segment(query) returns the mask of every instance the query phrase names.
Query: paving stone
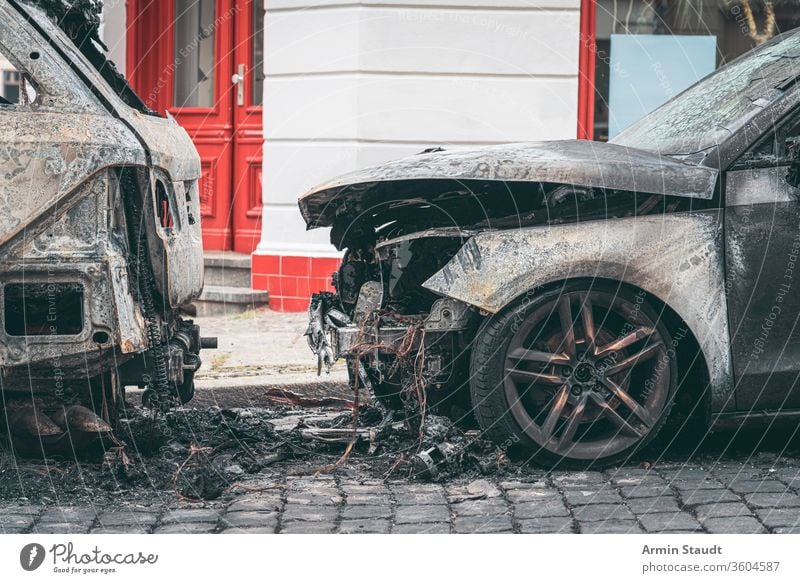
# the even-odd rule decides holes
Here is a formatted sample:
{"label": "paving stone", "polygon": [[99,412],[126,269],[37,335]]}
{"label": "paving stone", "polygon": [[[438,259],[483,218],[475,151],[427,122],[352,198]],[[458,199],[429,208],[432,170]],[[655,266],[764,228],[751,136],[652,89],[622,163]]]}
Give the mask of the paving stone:
{"label": "paving stone", "polygon": [[420,492],[418,493],[395,493],[394,496],[397,503],[404,505],[443,505],[447,503],[447,500],[443,492]]}
{"label": "paving stone", "polygon": [[75,521],[86,522],[90,522],[94,521],[98,512],[95,508],[52,508],[44,511],[39,518],[39,522],[44,523],[66,523]]}
{"label": "paving stone", "polygon": [[770,508],[789,507],[793,508],[800,507],[800,496],[788,492],[786,493],[762,493],[748,494],[743,497],[750,506],[758,508]]}
{"label": "paving stone", "polygon": [[574,527],[573,520],[568,517],[543,517],[541,518],[535,518],[519,520],[520,530],[521,533],[537,534],[540,533],[571,533]]}
{"label": "paving stone", "polygon": [[215,531],[217,523],[203,522],[188,522],[186,523],[178,523],[168,524],[160,526],[154,530],[154,534],[191,534],[210,533]]}
{"label": "paving stone", "polygon": [[526,502],[513,505],[513,511],[515,516],[518,520],[550,517],[564,517],[569,516],[569,512],[564,503],[559,500],[554,500],[543,502]]}
{"label": "paving stone", "polygon": [[644,485],[625,486],[621,487],[622,494],[626,499],[641,498],[646,498],[662,496],[671,496],[674,494],[668,485],[664,484],[642,484]]}
{"label": "paving stone", "polygon": [[0,524],[0,534],[24,534],[28,532],[29,528],[25,527],[26,528],[18,527],[6,527]]}
{"label": "paving stone", "polygon": [[151,528],[147,528],[133,525],[125,526],[119,525],[121,526],[109,527],[100,527],[91,529],[90,534],[148,534]]}
{"label": "paving stone", "polygon": [[721,481],[711,476],[706,476],[708,477],[693,479],[685,479],[681,478],[669,480],[667,484],[683,493],[696,490],[713,489],[721,489],[725,486]]}
{"label": "paving stone", "polygon": [[104,527],[131,526],[153,526],[157,521],[157,514],[153,513],[133,512],[105,512],[98,517],[98,523]]}
{"label": "paving stone", "polygon": [[344,520],[340,523],[339,532],[343,534],[356,534],[360,533],[367,534],[388,534],[390,530],[390,521],[387,519],[374,519],[370,520]]}
{"label": "paving stone", "polygon": [[682,512],[680,513],[662,513],[646,514],[639,517],[640,522],[647,532],[664,532],[681,530],[688,531],[700,530],[700,525],[694,517],[687,513]]}
{"label": "paving stone", "polygon": [[391,483],[390,488],[395,495],[400,494],[436,493],[440,493],[444,494],[444,489],[439,484],[423,484]]}
{"label": "paving stone", "polygon": [[579,488],[589,486],[596,487],[608,483],[608,477],[601,472],[597,471],[586,471],[582,472],[579,471],[575,472],[555,472],[551,473],[551,481],[560,488],[578,487]]}
{"label": "paving stone", "polygon": [[734,517],[729,517],[711,518],[704,521],[703,526],[709,533],[716,534],[753,534],[766,532],[766,530],[755,518],[748,516],[738,516]]}
{"label": "paving stone", "polygon": [[463,516],[485,516],[502,514],[508,512],[508,507],[504,500],[497,498],[495,499],[466,501],[451,505],[451,510],[454,515]]}
{"label": "paving stone", "polygon": [[800,534],[800,527],[779,527],[772,530],[776,534]]}
{"label": "paving stone", "polygon": [[486,480],[476,480],[466,485],[451,486],[447,488],[447,497],[450,502],[455,503],[468,500],[476,500],[488,498],[500,497],[502,493],[497,486]]}
{"label": "paving stone", "polygon": [[574,506],[591,504],[612,503],[621,503],[622,499],[620,495],[616,490],[604,489],[594,491],[581,489],[567,489],[563,493],[567,503]]}
{"label": "paving stone", "polygon": [[32,516],[2,515],[4,516],[0,516],[0,524],[2,527],[21,528],[30,527],[33,523],[36,517]]}
{"label": "paving stone", "polygon": [[395,510],[395,524],[421,524],[426,523],[449,522],[450,518],[450,512],[446,506],[429,506],[398,506]]}
{"label": "paving stone", "polygon": [[653,498],[635,498],[626,500],[626,504],[634,514],[638,515],[651,513],[668,512],[679,512],[680,510],[676,499],[672,497],[664,496]]}
{"label": "paving stone", "polygon": [[22,515],[35,516],[42,512],[43,508],[31,505],[2,505],[0,508],[0,517],[7,515]]}
{"label": "paving stone", "polygon": [[266,527],[253,527],[241,528],[236,527],[232,528],[228,528],[220,532],[223,534],[271,534],[275,533],[275,529]]}
{"label": "paving stone", "polygon": [[336,519],[338,512],[338,508],[334,507],[307,505],[287,505],[282,515],[283,521],[290,521],[294,520],[301,521],[327,521],[331,522]]}
{"label": "paving stone", "polygon": [[33,527],[32,532],[39,534],[78,534],[87,533],[92,523],[78,523],[74,522],[70,523],[52,523],[41,523]]}
{"label": "paving stone", "polygon": [[756,514],[763,524],[770,528],[785,527],[793,527],[800,526],[800,512],[794,508],[789,509],[783,508],[761,508],[756,510]]}
{"label": "paving stone", "polygon": [[739,502],[740,498],[730,491],[725,489],[717,489],[713,490],[710,489],[706,490],[695,490],[690,492],[682,493],[683,505],[716,504],[726,502]]}
{"label": "paving stone", "polygon": [[727,502],[727,503],[704,505],[698,506],[694,508],[694,512],[701,522],[707,519],[742,516],[750,516],[753,514],[746,505],[740,502]]}
{"label": "paving stone", "polygon": [[322,495],[302,493],[297,493],[287,494],[286,499],[287,504],[297,505],[320,506],[337,506],[343,501],[342,496],[335,492],[334,493]]}
{"label": "paving stone", "polygon": [[292,520],[291,521],[282,522],[280,532],[286,534],[328,534],[334,532],[335,526],[334,522],[323,522],[321,521],[315,522]]}
{"label": "paving stone", "polygon": [[379,506],[368,506],[364,505],[350,506],[348,505],[343,509],[342,514],[343,519],[357,520],[362,519],[375,519],[382,518],[387,519],[391,518],[392,512],[391,507],[387,505]]}
{"label": "paving stone", "polygon": [[729,487],[735,492],[740,494],[763,493],[781,493],[789,491],[787,486],[776,480],[742,480],[731,483]]}
{"label": "paving stone", "polygon": [[389,495],[389,489],[383,484],[379,485],[371,484],[366,485],[364,484],[341,483],[341,489],[348,498],[352,495],[362,494],[373,495]]}
{"label": "paving stone", "polygon": [[561,501],[561,495],[555,489],[549,488],[529,488],[525,489],[517,489],[507,491],[507,496],[511,502],[515,503],[536,502],[540,502],[544,503],[557,501]]}
{"label": "paving stone", "polygon": [[500,482],[500,486],[505,490],[530,489],[531,488],[551,488],[543,479],[536,481],[504,481]]}
{"label": "paving stone", "polygon": [[280,510],[282,503],[279,497],[267,496],[269,497],[250,497],[237,500],[228,506],[227,511],[229,513],[244,511],[276,511]]}
{"label": "paving stone", "polygon": [[443,522],[432,523],[396,524],[392,529],[393,534],[450,534],[450,527],[449,523]]}
{"label": "paving stone", "polygon": [[381,505],[388,506],[392,504],[392,497],[388,494],[348,494],[346,497],[346,506],[353,506],[361,505],[372,506],[379,506]]}
{"label": "paving stone", "polygon": [[220,518],[220,512],[213,509],[206,509],[198,508],[196,509],[177,509],[169,511],[162,517],[160,521],[162,525],[175,524],[200,523],[216,523]]}
{"label": "paving stone", "polygon": [[638,534],[644,532],[642,528],[634,520],[610,520],[599,522],[583,522],[579,523],[580,532],[583,534]]}
{"label": "paving stone", "polygon": [[665,480],[654,471],[634,468],[619,468],[617,469],[606,470],[606,474],[613,484],[621,487],[645,485],[657,486],[665,483]]}
{"label": "paving stone", "polygon": [[509,517],[456,516],[454,520],[454,529],[456,533],[464,534],[471,533],[489,533],[512,532],[512,525]]}
{"label": "paving stone", "polygon": [[275,528],[278,522],[278,512],[261,512],[251,511],[247,512],[243,511],[241,512],[235,512],[227,514],[223,517],[222,522],[225,527],[231,527],[250,528],[254,527]]}
{"label": "paving stone", "polygon": [[597,505],[584,506],[573,509],[573,514],[576,520],[583,522],[634,519],[634,515],[626,506],[619,504],[601,504]]}

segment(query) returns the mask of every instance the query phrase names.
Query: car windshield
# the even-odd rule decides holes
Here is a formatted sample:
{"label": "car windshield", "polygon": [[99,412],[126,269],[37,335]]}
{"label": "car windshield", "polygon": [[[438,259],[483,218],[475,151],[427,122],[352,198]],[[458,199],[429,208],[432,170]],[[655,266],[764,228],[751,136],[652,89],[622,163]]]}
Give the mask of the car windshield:
{"label": "car windshield", "polygon": [[656,152],[667,155],[685,155],[709,149],[719,144],[739,129],[763,108],[780,97],[800,77],[800,32],[796,31],[780,36],[721,68],[643,118],[617,136],[612,143]]}

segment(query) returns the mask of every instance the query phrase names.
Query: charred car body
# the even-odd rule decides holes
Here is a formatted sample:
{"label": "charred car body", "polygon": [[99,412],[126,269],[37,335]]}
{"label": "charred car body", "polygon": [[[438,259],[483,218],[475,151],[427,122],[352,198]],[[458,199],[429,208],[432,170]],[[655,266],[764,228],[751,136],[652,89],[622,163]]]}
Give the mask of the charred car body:
{"label": "charred car body", "polygon": [[310,309],[309,341],[323,364],[343,355],[350,365],[352,383],[370,387],[385,403],[396,406],[410,395],[464,419],[473,413],[485,433],[497,442],[521,446],[542,463],[585,466],[623,461],[655,437],[672,411],[715,427],[754,418],[796,418],[800,412],[800,392],[796,387],[800,361],[800,330],[795,326],[800,309],[796,264],[800,242],[800,211],[797,144],[800,137],[800,32],[783,35],[713,73],[608,142],[565,141],[497,146],[462,152],[427,151],[420,155],[347,175],[304,194],[298,204],[309,228],[331,227],[332,242],[346,254],[334,281],[337,294],[316,294]]}
{"label": "charred car body", "polygon": [[60,2],[28,3],[0,0],[0,50],[20,74],[23,86],[18,104],[0,100],[0,381],[10,433],[59,444],[71,433],[73,442],[83,433],[110,432],[108,422],[126,384],[145,387],[148,403],[160,406],[191,399],[201,342],[197,325],[180,317],[179,308],[195,300],[203,289],[203,267],[198,188],[200,160],[187,134],[174,121],[154,115],[138,99],[97,46],[95,31],[84,15],[42,9]]}

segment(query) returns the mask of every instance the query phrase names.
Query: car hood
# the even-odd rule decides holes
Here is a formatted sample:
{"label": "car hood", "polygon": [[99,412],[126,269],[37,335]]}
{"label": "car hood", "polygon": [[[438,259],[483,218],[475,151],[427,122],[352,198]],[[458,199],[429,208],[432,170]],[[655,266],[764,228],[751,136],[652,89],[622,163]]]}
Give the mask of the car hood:
{"label": "car hood", "polygon": [[312,189],[299,199],[299,207],[309,229],[331,226],[340,218],[351,220],[356,216],[391,201],[398,204],[398,190],[409,201],[424,202],[428,192],[440,192],[441,182],[457,183],[468,191],[494,189],[500,193],[508,183],[547,183],[600,188],[650,194],[669,195],[705,199],[712,199],[718,171],[647,151],[613,144],[581,140],[554,141],[506,144],[459,151],[427,151],[422,154],[346,174]]}

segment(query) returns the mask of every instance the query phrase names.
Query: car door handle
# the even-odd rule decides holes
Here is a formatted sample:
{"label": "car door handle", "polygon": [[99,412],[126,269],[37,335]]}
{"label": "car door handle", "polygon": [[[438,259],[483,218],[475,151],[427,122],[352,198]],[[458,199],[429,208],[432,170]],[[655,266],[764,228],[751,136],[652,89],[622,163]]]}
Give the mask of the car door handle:
{"label": "car door handle", "polygon": [[239,64],[237,72],[232,77],[232,83],[237,86],[237,106],[244,106],[244,87],[246,68],[245,64]]}

